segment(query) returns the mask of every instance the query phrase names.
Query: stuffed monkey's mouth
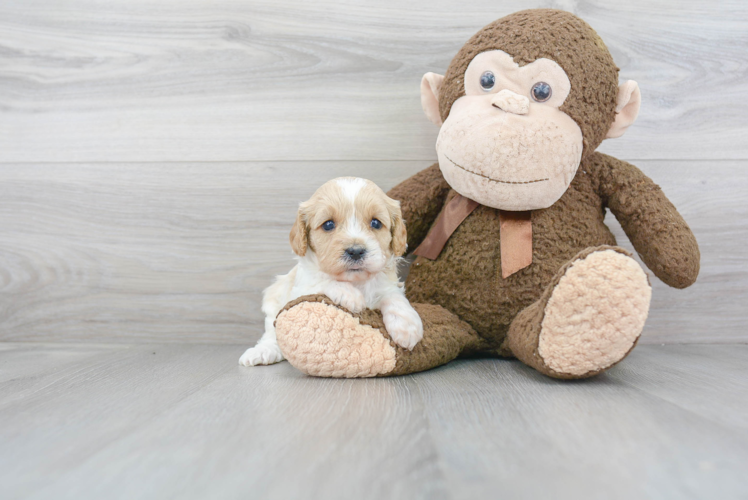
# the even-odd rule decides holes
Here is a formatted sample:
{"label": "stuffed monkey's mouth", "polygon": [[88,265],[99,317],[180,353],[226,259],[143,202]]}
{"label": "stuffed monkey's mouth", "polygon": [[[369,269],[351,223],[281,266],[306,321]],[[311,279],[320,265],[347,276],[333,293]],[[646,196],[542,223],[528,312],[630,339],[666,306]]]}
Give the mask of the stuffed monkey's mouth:
{"label": "stuffed monkey's mouth", "polygon": [[445,154],[444,155],[452,164],[468,173],[481,177],[493,182],[504,184],[528,184],[546,181],[550,180],[549,178],[545,178],[541,179],[525,181],[506,181],[502,180],[494,179],[490,177],[471,170],[464,167],[458,164],[452,160]]}

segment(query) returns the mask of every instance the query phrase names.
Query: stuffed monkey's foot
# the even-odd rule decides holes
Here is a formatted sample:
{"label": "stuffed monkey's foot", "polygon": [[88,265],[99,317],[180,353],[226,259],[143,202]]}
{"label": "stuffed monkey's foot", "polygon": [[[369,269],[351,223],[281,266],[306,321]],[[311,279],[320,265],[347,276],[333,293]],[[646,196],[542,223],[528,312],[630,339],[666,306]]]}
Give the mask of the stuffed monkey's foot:
{"label": "stuffed monkey's foot", "polygon": [[365,310],[356,315],[337,305],[323,295],[314,295],[299,298],[287,304],[278,316],[275,323],[277,340],[284,355],[292,365],[301,371],[313,376],[346,378],[400,375],[422,371],[441,365],[464,353],[485,348],[484,342],[469,325],[439,306],[424,304],[412,304],[423,322],[424,336],[411,351],[398,346],[387,333],[380,311]]}
{"label": "stuffed monkey's foot", "polygon": [[361,323],[359,317],[336,305],[322,295],[318,295],[291,302],[276,318],[276,333],[279,346],[290,363],[302,372],[314,376],[352,378],[382,375],[393,371],[396,364],[396,350],[377,328]]}
{"label": "stuffed monkey's foot", "polygon": [[583,378],[597,374],[623,359],[634,347],[641,333],[648,314],[651,290],[647,277],[641,268],[624,250],[614,247],[599,247],[583,251],[562,269],[540,299],[517,316],[511,325],[507,340],[509,348],[521,360],[548,375],[559,378]]}

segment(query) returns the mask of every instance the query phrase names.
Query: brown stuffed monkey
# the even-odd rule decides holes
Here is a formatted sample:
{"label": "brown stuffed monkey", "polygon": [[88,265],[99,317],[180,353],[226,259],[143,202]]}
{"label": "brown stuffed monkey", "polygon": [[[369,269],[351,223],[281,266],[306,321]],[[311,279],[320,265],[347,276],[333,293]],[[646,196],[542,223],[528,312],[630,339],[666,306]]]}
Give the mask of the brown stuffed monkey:
{"label": "brown stuffed monkey", "polygon": [[623,359],[636,344],[648,314],[651,291],[646,274],[628,252],[618,247],[604,220],[606,208],[612,210],[643,261],[660,280],[673,287],[686,288],[697,279],[700,255],[695,238],[682,217],[656,184],[633,165],[594,151],[605,138],[620,137],[639,114],[640,94],[636,82],[618,83],[618,69],[604,43],[590,25],[565,11],[541,9],[518,12],[493,22],[474,35],[453,59],[444,77],[428,72],[421,81],[422,103],[427,117],[441,127],[436,146],[438,163],[396,186],[388,194],[399,201],[408,227],[408,244],[417,256],[406,280],[406,294],[424,322],[424,338],[411,352],[396,345],[387,335],[378,310],[352,314],[322,296],[303,297],[288,304],[275,321],[279,347],[293,366],[311,375],[337,377],[387,376],[411,373],[436,367],[460,356],[482,354],[516,358],[543,373],[556,378],[585,378],[601,372]]}

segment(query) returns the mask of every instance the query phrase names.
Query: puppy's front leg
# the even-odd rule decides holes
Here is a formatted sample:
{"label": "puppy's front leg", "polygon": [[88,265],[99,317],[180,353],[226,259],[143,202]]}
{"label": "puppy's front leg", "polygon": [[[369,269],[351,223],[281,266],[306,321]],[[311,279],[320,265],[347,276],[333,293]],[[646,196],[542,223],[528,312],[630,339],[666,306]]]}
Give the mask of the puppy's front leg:
{"label": "puppy's front leg", "polygon": [[348,282],[330,281],[323,288],[322,292],[326,295],[335,303],[345,308],[354,313],[361,312],[366,306],[365,298],[362,292],[357,288]]}
{"label": "puppy's front leg", "polygon": [[274,322],[277,315],[288,300],[287,293],[291,286],[296,274],[295,267],[289,274],[278,278],[274,283],[263,292],[262,310],[265,315],[265,332],[255,346],[246,350],[240,358],[239,363],[245,366],[267,365],[276,363],[285,359],[277,343]]}
{"label": "puppy's front leg", "polygon": [[394,342],[402,347],[412,350],[423,337],[423,325],[420,317],[410,304],[405,296],[399,293],[395,293],[382,299],[380,306],[386,330]]}
{"label": "puppy's front leg", "polygon": [[265,322],[265,332],[255,346],[246,350],[240,358],[239,363],[244,366],[267,365],[277,363],[285,359],[277,343],[274,322],[274,317],[266,317]]}

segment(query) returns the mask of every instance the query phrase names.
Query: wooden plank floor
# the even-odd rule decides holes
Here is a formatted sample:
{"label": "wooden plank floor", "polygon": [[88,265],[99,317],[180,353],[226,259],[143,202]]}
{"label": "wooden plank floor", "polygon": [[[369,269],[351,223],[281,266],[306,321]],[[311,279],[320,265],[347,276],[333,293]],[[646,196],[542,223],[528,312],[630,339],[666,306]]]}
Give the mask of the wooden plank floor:
{"label": "wooden plank floor", "polygon": [[487,359],[459,361],[425,373],[399,378],[364,380],[334,380],[305,377],[285,362],[271,367],[243,368],[236,362],[245,345],[123,345],[0,343],[0,495],[3,499],[238,498],[410,498],[574,498],[639,498],[740,499],[748,495],[748,346],[648,345],[638,347],[625,362],[591,381],[563,382],[546,378],[515,361]]}

